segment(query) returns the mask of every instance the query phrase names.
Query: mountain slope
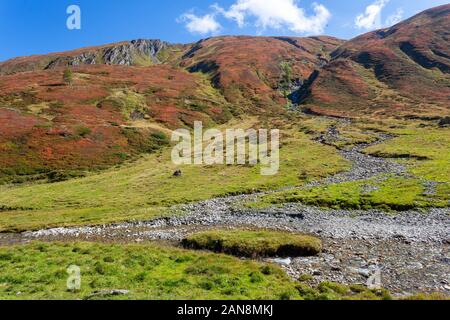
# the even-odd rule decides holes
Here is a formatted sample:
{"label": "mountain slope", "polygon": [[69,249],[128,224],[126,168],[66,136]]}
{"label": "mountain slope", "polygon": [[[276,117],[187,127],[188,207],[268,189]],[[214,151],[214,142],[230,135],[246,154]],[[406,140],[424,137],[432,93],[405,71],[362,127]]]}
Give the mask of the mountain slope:
{"label": "mountain slope", "polygon": [[350,116],[358,116],[363,114],[388,115],[416,115],[429,116],[449,114],[450,83],[450,4],[428,10],[390,28],[376,31],[360,36],[346,43],[332,53],[332,61],[310,80],[310,85],[302,91],[303,102],[314,111],[327,114]]}
{"label": "mountain slope", "polygon": [[286,101],[280,91],[285,90],[289,91],[296,86],[300,86],[315,69],[328,62],[330,53],[344,42],[332,37],[295,38],[291,37],[258,37],[234,36],[232,37],[220,37],[203,40],[194,45],[182,58],[181,65],[193,73],[199,71],[209,75],[215,86],[221,89],[226,99],[232,103],[236,104],[247,110],[256,107],[264,107],[285,105]]}
{"label": "mountain slope", "polygon": [[[0,64],[0,181],[9,177],[45,176],[54,172],[67,172],[107,167],[131,159],[137,154],[154,151],[167,142],[161,132],[170,133],[170,129],[190,127],[197,119],[211,126],[224,123],[235,117],[254,115],[271,120],[285,113],[290,99],[313,112],[337,116],[360,117],[441,117],[449,114],[450,80],[450,4],[426,11],[391,28],[371,32],[347,42],[327,36],[305,38],[230,36],[205,39],[193,44],[174,45],[158,40],[138,40],[51,54],[16,58]],[[63,72],[69,68],[73,73],[73,83],[64,82]]]}
{"label": "mountain slope", "polygon": [[63,81],[63,69],[59,68],[49,70],[19,73],[0,77],[0,179],[10,176],[17,177],[34,175],[38,178],[43,175],[57,171],[83,170],[101,168],[119,163],[140,153],[154,151],[166,143],[168,139],[159,132],[168,132],[168,128],[179,128],[187,125],[191,127],[196,119],[207,123],[221,123],[227,121],[231,116],[228,108],[229,104],[213,89],[205,78],[167,65],[152,66],[148,68],[125,66],[90,65],[73,67],[73,82],[70,86]]}
{"label": "mountain slope", "polygon": [[[159,132],[170,133],[170,129],[193,126],[194,120],[203,121],[207,126],[225,123],[237,114],[261,114],[270,109],[282,114],[286,101],[280,86],[289,91],[291,86],[300,85],[314,69],[327,61],[329,54],[341,41],[331,38],[287,38],[223,37],[210,39],[191,45],[171,45],[158,40],[139,40],[52,54],[18,58],[0,63],[0,174],[0,182],[10,177],[19,182],[32,176],[37,179],[48,176],[59,179],[82,170],[102,168],[122,162],[140,153],[152,152],[166,143]],[[73,84],[64,81],[63,72],[69,68],[73,71]]]}
{"label": "mountain slope", "polygon": [[122,42],[101,46],[89,47],[65,52],[42,55],[36,55],[28,57],[19,57],[0,63],[0,75],[11,74],[19,72],[30,71],[48,70],[60,67],[65,67],[81,65],[103,64],[112,65],[145,66],[159,64],[164,61],[170,51],[177,47],[159,40],[140,39],[127,42]]}

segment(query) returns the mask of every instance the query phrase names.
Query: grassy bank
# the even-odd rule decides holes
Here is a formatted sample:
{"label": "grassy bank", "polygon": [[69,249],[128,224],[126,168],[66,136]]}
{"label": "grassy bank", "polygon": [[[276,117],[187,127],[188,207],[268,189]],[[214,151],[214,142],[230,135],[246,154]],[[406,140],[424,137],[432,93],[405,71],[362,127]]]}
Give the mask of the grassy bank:
{"label": "grassy bank", "polygon": [[221,253],[226,253],[240,257],[244,256],[248,257],[307,256],[316,255],[320,253],[322,249],[322,244],[321,240],[315,237],[304,235],[284,232],[280,232],[261,230],[257,231],[249,230],[213,230],[194,234],[186,238],[183,243],[186,248],[203,249]]}
{"label": "grassy bank", "polygon": [[[303,283],[293,281],[278,267],[273,265],[241,260],[229,256],[190,251],[148,244],[136,245],[114,245],[83,243],[34,243],[28,245],[5,248],[0,248],[0,299],[190,299],[368,299],[385,299],[391,297],[385,292],[374,292],[360,287],[356,288],[326,283],[314,289]],[[67,268],[72,265],[80,266],[81,273],[81,287],[79,291],[71,291],[67,289]],[[98,294],[113,290],[127,290],[127,294],[119,295]]]}
{"label": "grassy bank", "polygon": [[287,203],[300,203],[323,207],[341,209],[380,209],[390,211],[401,211],[405,210],[438,207],[449,207],[450,200],[450,128],[440,128],[430,123],[426,124],[416,122],[388,121],[384,123],[361,121],[350,124],[334,123],[329,120],[326,122],[305,122],[302,126],[302,130],[313,136],[325,133],[326,127],[334,124],[339,131],[341,139],[326,142],[342,149],[357,143],[368,143],[373,142],[373,135],[381,133],[397,136],[382,143],[366,148],[363,152],[378,157],[393,158],[405,165],[407,169],[407,176],[381,175],[369,180],[362,180],[309,188],[301,190],[291,190],[279,192],[262,197],[256,202],[247,205],[253,208],[260,208]]}
{"label": "grassy bank", "polygon": [[404,178],[388,176],[381,176],[376,179],[355,181],[303,189],[298,189],[276,192],[260,197],[257,201],[249,203],[245,206],[258,209],[288,203],[299,203],[321,207],[338,209],[359,210],[378,209],[388,211],[404,211],[414,209],[422,209],[438,207],[448,207],[450,198],[450,190],[449,186],[444,184],[436,186],[435,194],[426,194],[426,188],[422,181],[416,178]]}

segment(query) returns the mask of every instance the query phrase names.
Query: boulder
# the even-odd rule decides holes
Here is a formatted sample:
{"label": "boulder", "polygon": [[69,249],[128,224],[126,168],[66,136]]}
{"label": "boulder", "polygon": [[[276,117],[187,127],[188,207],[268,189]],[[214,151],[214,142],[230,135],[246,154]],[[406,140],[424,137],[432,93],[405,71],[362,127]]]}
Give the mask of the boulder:
{"label": "boulder", "polygon": [[448,126],[450,126],[450,116],[449,116],[442,118],[439,122],[439,126],[443,127]]}
{"label": "boulder", "polygon": [[182,171],[180,170],[178,170],[174,172],[173,176],[176,177],[181,177],[182,175]]}

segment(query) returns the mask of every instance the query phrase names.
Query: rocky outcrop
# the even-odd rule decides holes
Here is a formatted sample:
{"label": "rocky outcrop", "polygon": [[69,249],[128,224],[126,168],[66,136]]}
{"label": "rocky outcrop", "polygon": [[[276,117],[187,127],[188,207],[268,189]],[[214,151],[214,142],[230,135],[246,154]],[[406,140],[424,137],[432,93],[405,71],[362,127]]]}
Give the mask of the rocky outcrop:
{"label": "rocky outcrop", "polygon": [[[96,52],[86,52],[68,59],[68,65],[75,66],[75,65],[98,64],[98,63],[112,65],[124,65],[155,64],[160,64],[161,62],[158,57],[158,54],[162,51],[167,48],[167,43],[157,40],[138,39],[140,40],[135,40],[125,43],[108,47]],[[66,57],[63,57],[51,63],[59,65],[58,60],[66,60]]]}
{"label": "rocky outcrop", "polygon": [[103,62],[107,64],[116,65],[132,65],[136,63],[136,57],[140,57],[149,61],[153,64],[158,64],[162,62],[158,59],[158,54],[162,51],[167,48],[167,43],[163,42],[159,40],[149,40],[142,39],[138,40],[134,40],[129,43],[117,46],[112,47],[104,51],[102,58]]}
{"label": "rocky outcrop", "polygon": [[0,74],[11,74],[19,72],[45,70],[61,67],[101,64],[114,65],[151,65],[163,63],[159,58],[160,54],[170,46],[169,44],[160,40],[139,39],[127,42],[116,43],[104,46],[86,48],[68,52],[37,56],[27,57],[21,57],[0,63]]}

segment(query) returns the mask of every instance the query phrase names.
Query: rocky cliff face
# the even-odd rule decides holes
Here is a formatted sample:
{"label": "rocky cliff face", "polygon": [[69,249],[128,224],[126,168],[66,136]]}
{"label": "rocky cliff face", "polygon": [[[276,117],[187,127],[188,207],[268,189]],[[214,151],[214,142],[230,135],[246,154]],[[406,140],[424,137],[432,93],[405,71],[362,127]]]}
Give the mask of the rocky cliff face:
{"label": "rocky cliff face", "polygon": [[158,57],[158,54],[167,48],[167,43],[157,40],[140,39],[104,48],[100,50],[96,50],[92,52],[84,52],[78,55],[58,58],[49,64],[46,69],[50,69],[57,66],[66,65],[70,66],[100,64],[115,65],[125,65],[129,66],[134,65],[149,64],[160,64],[161,62]]}
{"label": "rocky cliff face", "polygon": [[102,64],[113,65],[124,65],[128,66],[135,65],[153,65],[162,63],[159,58],[160,53],[168,48],[169,44],[159,40],[140,39],[127,42],[123,42],[104,46],[87,48],[61,53],[28,57],[21,57],[0,63],[0,74],[9,74],[26,71],[32,71],[52,69],[59,67]]}
{"label": "rocky cliff face", "polygon": [[136,59],[140,57],[149,61],[153,64],[158,64],[162,62],[158,59],[158,54],[167,48],[167,43],[163,42],[159,40],[149,40],[141,39],[139,40],[134,40],[128,43],[121,45],[112,47],[104,50],[102,57],[102,61],[106,64],[115,65],[132,65],[137,63]]}

